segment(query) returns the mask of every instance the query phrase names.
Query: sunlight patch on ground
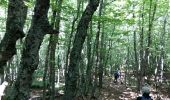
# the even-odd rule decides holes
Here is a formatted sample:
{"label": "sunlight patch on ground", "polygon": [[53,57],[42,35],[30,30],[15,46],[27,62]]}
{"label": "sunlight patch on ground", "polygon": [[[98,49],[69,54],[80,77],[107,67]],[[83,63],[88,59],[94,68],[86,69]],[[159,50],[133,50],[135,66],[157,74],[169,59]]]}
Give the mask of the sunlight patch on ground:
{"label": "sunlight patch on ground", "polygon": [[[139,95],[136,90],[136,87],[131,86],[129,87],[127,87],[123,84],[117,83],[113,83],[113,79],[105,78],[104,81],[104,86],[102,90],[101,96],[99,97],[100,99],[98,100],[136,100],[137,97],[143,95],[140,93]],[[167,95],[162,93],[159,91],[161,93],[159,93],[154,89],[152,87],[151,92],[150,96],[151,96],[153,100],[170,100]]]}

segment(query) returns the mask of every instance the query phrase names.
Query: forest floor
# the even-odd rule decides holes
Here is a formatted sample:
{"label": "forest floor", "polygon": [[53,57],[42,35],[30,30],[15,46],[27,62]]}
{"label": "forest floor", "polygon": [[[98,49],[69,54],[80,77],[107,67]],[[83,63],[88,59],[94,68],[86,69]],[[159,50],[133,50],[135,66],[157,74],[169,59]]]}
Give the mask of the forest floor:
{"label": "forest floor", "polygon": [[[103,84],[103,88],[102,88],[99,96],[94,100],[136,100],[137,96],[141,95],[142,94],[138,94],[136,88],[132,86],[128,86],[128,87],[123,84],[119,83],[121,82],[115,83],[113,82],[113,78],[111,77],[105,77],[103,81],[104,82]],[[170,93],[169,93],[163,89],[162,89],[158,92],[153,88],[152,87],[151,92],[150,96],[151,96],[153,100],[170,100]],[[35,90],[32,92],[32,96],[37,97],[35,96],[39,97],[42,92]],[[56,100],[61,100],[61,95],[56,97]],[[81,99],[77,99],[80,100],[89,100],[85,98]],[[33,100],[40,100],[38,99],[30,99]]]}
{"label": "forest floor", "polygon": [[[100,95],[98,100],[137,100],[135,99],[139,96],[141,96],[141,94],[138,94],[136,89],[134,89],[136,88],[132,86],[127,87],[123,84],[119,83],[121,82],[115,83],[114,83],[112,78],[108,77],[109,78],[105,78],[104,81],[103,88],[101,92],[101,95]],[[151,96],[153,100],[170,100],[170,93],[169,93],[166,91],[160,90],[162,91],[156,92],[157,91],[153,88],[152,87],[151,92],[150,96]]]}

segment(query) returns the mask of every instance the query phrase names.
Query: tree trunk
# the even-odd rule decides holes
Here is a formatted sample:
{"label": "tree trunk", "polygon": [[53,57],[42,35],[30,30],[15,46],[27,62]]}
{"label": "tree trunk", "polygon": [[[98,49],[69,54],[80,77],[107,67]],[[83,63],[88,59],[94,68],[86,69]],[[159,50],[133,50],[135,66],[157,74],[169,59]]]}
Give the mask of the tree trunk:
{"label": "tree trunk", "polygon": [[86,72],[86,88],[85,95],[87,95],[88,94],[90,89],[91,89],[92,85],[92,77],[91,75],[92,71],[92,66],[93,66],[92,62],[93,64],[92,59],[92,49],[91,51],[92,44],[91,46],[92,42],[91,44],[92,40],[92,37],[91,39],[92,35],[92,22],[91,20],[90,26],[90,30],[88,35],[87,36],[87,60],[88,60]]}
{"label": "tree trunk", "polygon": [[50,100],[54,100],[55,94],[55,55],[56,45],[58,38],[57,36],[57,40],[54,39],[56,39],[54,35],[51,35],[50,38],[50,43],[49,41],[50,49],[49,53],[50,57],[49,56],[50,60],[49,62],[50,70],[50,77],[49,81],[50,85],[49,83],[50,87],[49,89],[50,91]]}
{"label": "tree trunk", "polygon": [[37,68],[39,60],[38,51],[39,53],[40,46],[46,33],[50,33],[53,31],[51,26],[49,24],[47,16],[48,11],[49,7],[49,0],[36,0],[35,8],[34,10],[34,14],[32,20],[31,26],[27,36],[25,40],[22,56],[21,61],[20,67],[18,73],[17,78],[13,86],[13,88],[10,94],[9,100],[28,100],[30,97],[30,89],[32,81],[32,77],[34,72]]}
{"label": "tree trunk", "polygon": [[25,5],[23,0],[9,0],[8,5],[8,12],[6,26],[6,31],[5,35],[0,44],[0,73],[2,72],[1,69],[3,70],[3,68],[2,68],[6,63],[9,59],[10,59],[16,54],[16,50],[15,46],[16,42],[19,38],[23,38],[24,36],[23,28],[25,23],[27,12],[27,6]]}
{"label": "tree trunk", "polygon": [[77,5],[77,13],[76,18],[75,16],[72,23],[71,32],[69,38],[68,46],[66,54],[66,60],[65,71],[65,75],[67,73],[68,69],[68,62],[69,58],[68,60],[69,56],[71,47],[73,34],[75,30],[75,24],[78,19],[80,11],[80,7],[81,1],[77,0],[79,1]]}
{"label": "tree trunk", "polygon": [[143,76],[144,70],[144,45],[143,47],[144,39],[144,11],[145,7],[144,9],[145,5],[144,7],[145,3],[143,0],[142,11],[141,17],[142,19],[141,26],[140,39],[140,52],[139,50],[140,54],[140,67],[139,65],[138,70],[139,74],[137,78],[138,82],[138,89],[136,90],[140,91],[141,86],[141,82],[143,81],[141,81]]}
{"label": "tree trunk", "polygon": [[[137,49],[137,45],[136,40],[137,42],[136,37],[137,37],[136,34],[136,30],[134,30],[133,35],[134,33],[133,39],[134,37],[134,50],[135,56],[134,54],[135,60],[135,65],[136,73],[136,77],[138,80],[138,75],[139,71],[138,70],[139,66],[138,61]],[[140,89],[138,85],[140,84],[137,84],[137,88],[138,92]],[[135,13],[133,11],[133,17],[135,20]],[[135,9],[134,5],[135,6],[133,3],[133,9]],[[134,28],[135,28],[135,27],[134,26]],[[138,81],[137,80],[137,82],[138,82]]]}
{"label": "tree trunk", "polygon": [[[100,51],[100,56],[99,69],[99,87],[102,88],[103,76],[103,57],[104,59],[103,52],[103,43],[104,41],[103,40],[104,36],[103,38],[104,34],[102,30],[101,38],[101,42]],[[99,18],[101,18],[103,7],[103,0],[100,0],[99,13],[98,17],[99,15]],[[98,32],[100,35],[101,25],[101,21],[98,21]]]}
{"label": "tree trunk", "polygon": [[79,60],[81,56],[81,53],[83,45],[84,42],[87,34],[88,25],[92,18],[93,13],[94,13],[97,8],[99,4],[99,0],[90,0],[90,1],[82,15],[82,16],[79,23],[77,27],[77,30],[73,44],[73,47],[70,54],[70,61],[68,69],[68,72],[66,76],[65,87],[65,94],[63,99],[66,100],[74,100],[77,93],[76,94],[77,90],[77,82],[79,75]]}
{"label": "tree trunk", "polygon": [[[100,79],[100,85],[102,85],[102,78],[101,74],[103,74],[102,71],[102,67],[104,66],[99,66],[100,60],[99,45],[100,33],[101,27],[101,23],[99,20],[98,23],[97,28],[98,30],[96,34],[95,46],[94,50],[95,49],[96,58],[95,61],[96,59],[95,64],[95,79],[93,85],[92,92],[91,96],[92,95],[93,98],[95,95],[95,91],[97,86],[98,74],[99,76],[98,72],[100,69],[100,76],[99,81]],[[99,13],[98,15],[100,18],[102,14],[103,0],[101,0],[100,3],[99,9]]]}
{"label": "tree trunk", "polygon": [[[148,74],[148,71],[147,73],[149,66],[150,68],[150,61],[149,60],[150,56],[149,53],[150,55],[150,50],[152,43],[152,37],[151,39],[152,33],[152,29],[153,23],[155,16],[157,5],[157,0],[155,1],[155,5],[152,0],[150,0],[150,4],[149,15],[149,24],[148,29],[149,27],[148,31],[147,44],[147,46],[145,52],[145,59],[144,72],[144,76]],[[154,4],[153,13],[152,10],[152,5]]]}
{"label": "tree trunk", "polygon": [[163,33],[160,41],[161,47],[162,45],[161,52],[161,56],[160,54],[161,58],[161,69],[160,73],[161,79],[161,84],[163,80],[163,75],[164,65],[165,51],[164,52],[165,44],[165,38],[164,38],[166,34],[166,29],[167,19],[167,15],[166,15],[164,20],[163,27]]}
{"label": "tree trunk", "polygon": [[47,74],[49,63],[49,54],[50,46],[49,44],[46,52],[45,64],[44,67],[43,82],[43,100],[46,100],[46,96],[47,82],[49,81],[46,80]]}
{"label": "tree trunk", "polygon": [[55,65],[56,65],[55,63],[56,59],[55,61],[55,56],[56,46],[58,42],[59,33],[60,21],[60,16],[62,5],[62,0],[57,1],[59,2],[56,1],[57,7],[60,9],[54,10],[56,9],[52,9],[53,11],[52,25],[58,34],[52,34],[50,37],[50,43],[49,41],[50,48],[50,52],[49,50],[50,54],[50,63],[49,61],[50,69],[50,100],[54,100],[55,98]]}

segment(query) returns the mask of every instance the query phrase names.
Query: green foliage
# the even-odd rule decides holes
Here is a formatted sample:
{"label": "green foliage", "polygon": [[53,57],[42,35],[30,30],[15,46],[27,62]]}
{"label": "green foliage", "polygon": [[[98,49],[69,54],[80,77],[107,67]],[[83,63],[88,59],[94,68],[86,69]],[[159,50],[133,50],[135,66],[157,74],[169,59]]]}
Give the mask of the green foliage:
{"label": "green foliage", "polygon": [[74,14],[78,12],[77,11],[75,7],[69,4],[66,4],[62,6],[62,9],[68,13],[70,14]]}
{"label": "green foliage", "polygon": [[6,0],[0,0],[0,6],[5,7],[7,7],[8,3],[8,1]]}
{"label": "green foliage", "polygon": [[[43,81],[33,80],[31,87],[31,88],[38,89],[42,89],[43,87]],[[46,83],[47,85],[47,82]]]}
{"label": "green foliage", "polygon": [[93,16],[93,21],[97,21],[98,22],[99,21],[100,22],[113,23],[118,25],[122,23],[121,19],[117,19],[110,16],[101,16],[99,19],[99,16]]}
{"label": "green foliage", "polygon": [[30,1],[24,1],[24,4],[30,8],[31,7],[33,7],[33,3]]}

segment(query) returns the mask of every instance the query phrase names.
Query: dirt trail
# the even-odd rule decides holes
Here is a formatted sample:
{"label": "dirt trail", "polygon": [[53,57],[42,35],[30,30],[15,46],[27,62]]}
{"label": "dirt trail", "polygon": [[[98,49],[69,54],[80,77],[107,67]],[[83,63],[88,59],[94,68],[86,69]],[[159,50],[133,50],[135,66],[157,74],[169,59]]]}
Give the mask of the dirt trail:
{"label": "dirt trail", "polygon": [[[120,82],[116,83],[114,83],[112,78],[110,77],[105,77],[103,81],[104,83],[103,82],[103,87],[99,96],[97,98],[99,99],[93,99],[96,100],[136,100],[137,96],[141,95],[142,94],[137,94],[137,92],[135,88],[136,87],[127,87],[123,84],[120,84]],[[152,88],[151,91],[150,97],[151,96],[153,100],[170,100],[170,96],[168,99],[168,95],[170,95],[170,93],[167,93],[164,89],[161,89],[165,91],[162,91],[158,93],[157,93],[155,89]],[[40,94],[42,94],[42,91],[40,90],[35,90],[33,91],[32,92],[32,97],[35,98],[40,97]],[[86,98],[81,98],[79,99],[75,99],[78,100],[90,100]],[[56,100],[61,100],[61,96],[57,97],[56,96]],[[42,100],[40,99],[30,99],[33,100]]]}
{"label": "dirt trail", "polygon": [[[142,95],[141,94],[137,94],[137,92],[134,87],[134,90],[133,87],[125,87],[125,85],[124,84],[116,83],[118,84],[113,83],[113,79],[111,78],[105,78],[104,81],[104,86],[101,92],[101,95],[100,95],[98,100],[136,100],[136,98],[138,95]],[[151,90],[151,94],[150,94],[153,100],[170,100],[170,98],[168,98],[168,96],[160,92],[158,96],[158,94],[155,89],[152,88]],[[166,94],[168,94],[167,92]]]}

